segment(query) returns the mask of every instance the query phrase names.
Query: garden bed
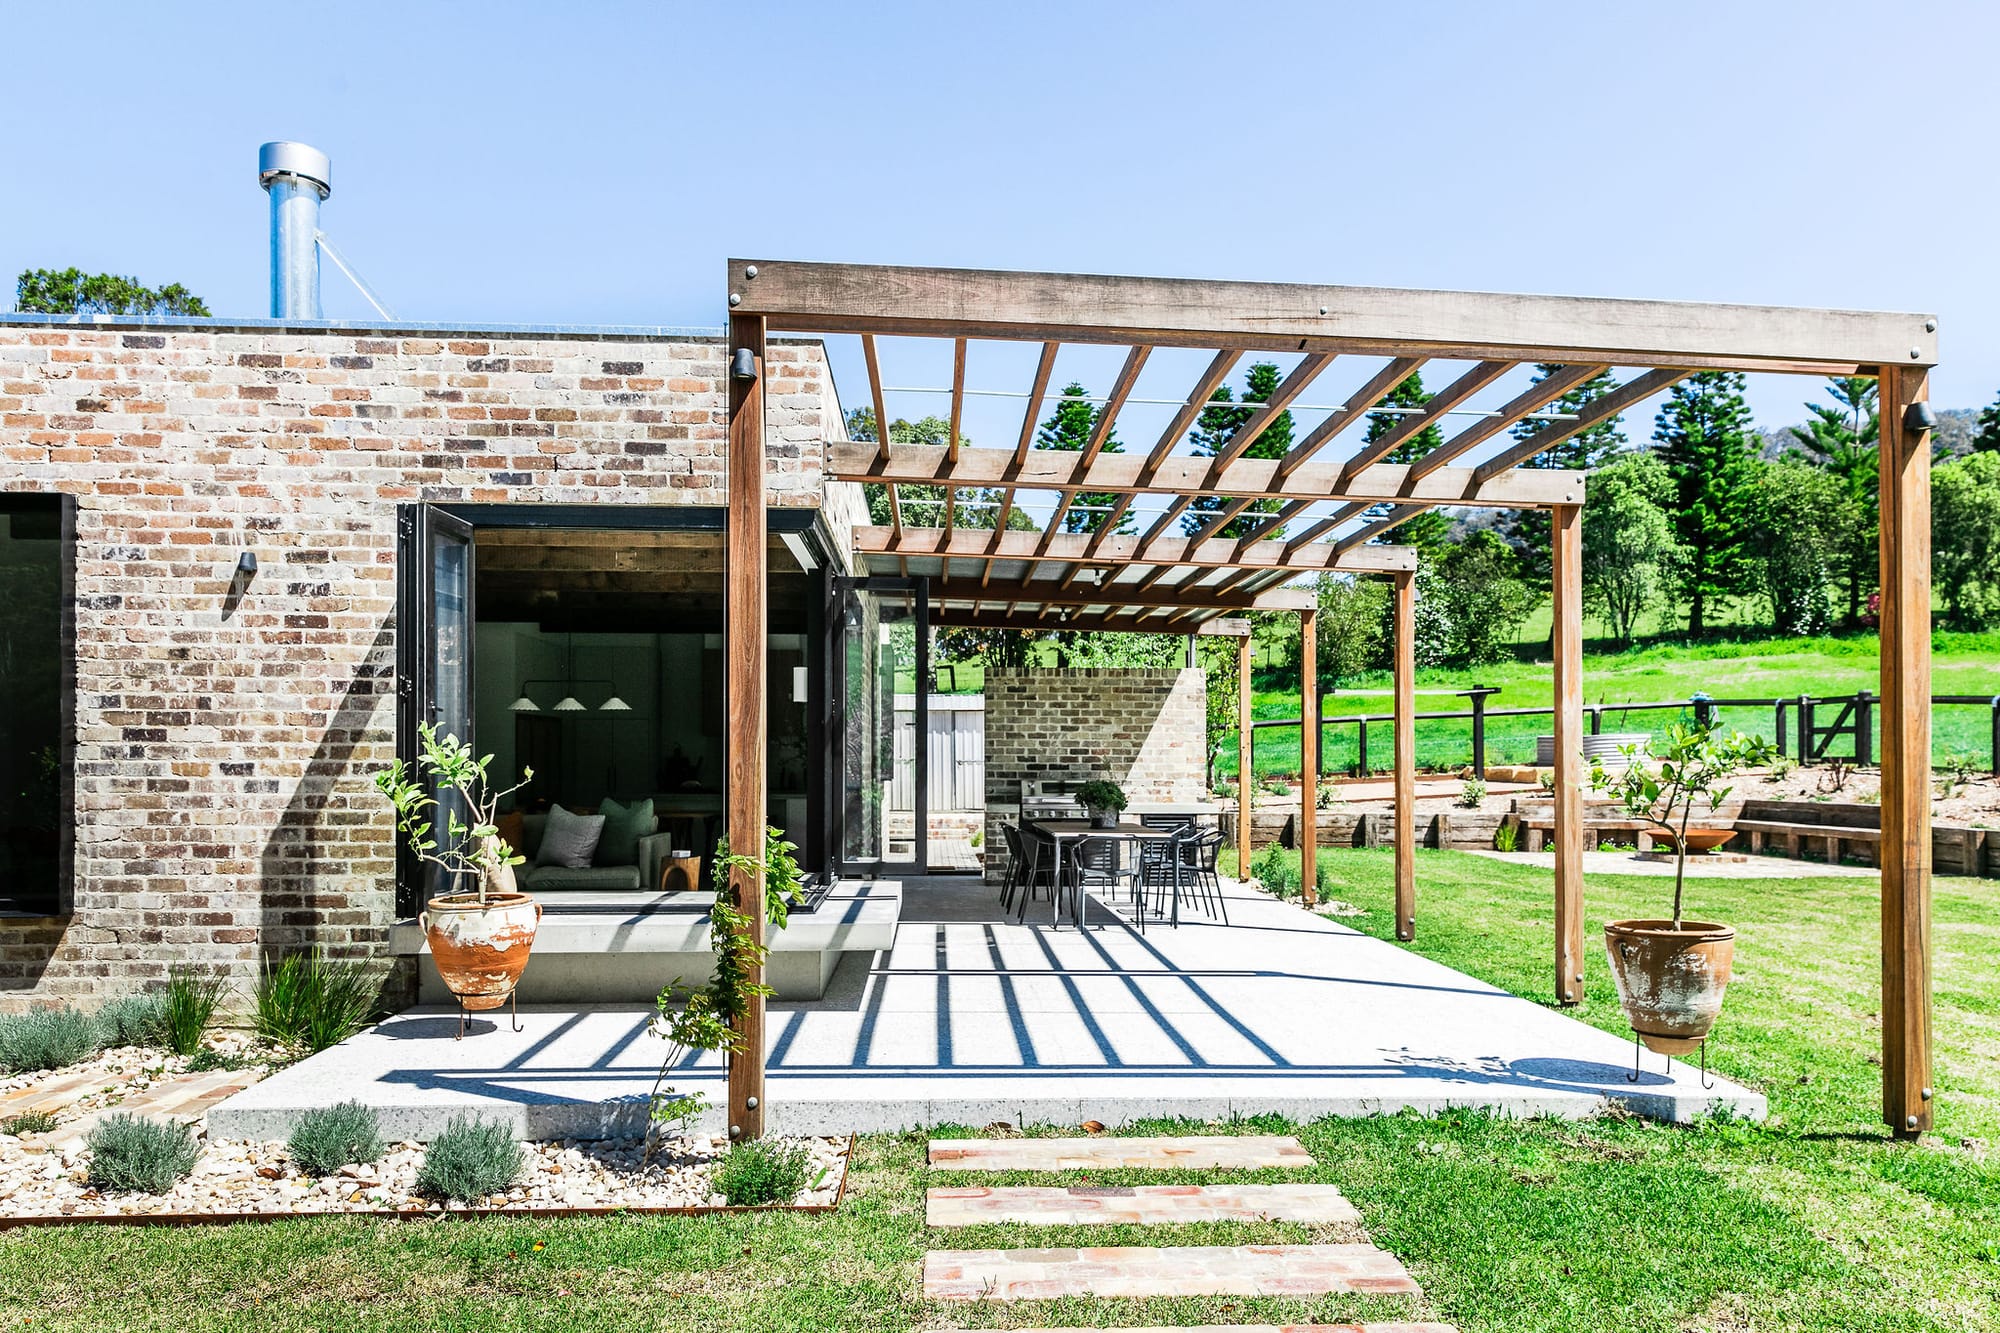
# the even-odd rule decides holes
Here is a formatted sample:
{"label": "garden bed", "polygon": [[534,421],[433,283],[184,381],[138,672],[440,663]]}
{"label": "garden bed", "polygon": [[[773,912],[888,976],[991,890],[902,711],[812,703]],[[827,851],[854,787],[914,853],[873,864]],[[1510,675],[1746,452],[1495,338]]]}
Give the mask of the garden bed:
{"label": "garden bed", "polygon": [[[532,1142],[523,1144],[524,1165],[516,1184],[477,1203],[443,1202],[418,1195],[415,1182],[425,1149],[414,1141],[393,1144],[381,1161],[317,1178],[298,1169],[284,1142],[206,1141],[192,1173],[161,1195],[97,1190],[88,1184],[88,1148],[56,1150],[24,1137],[0,1146],[0,1228],[91,1222],[179,1224],[224,1223],[334,1214],[411,1218],[466,1214],[549,1215],[697,1213],[758,1210],[727,1205],[711,1188],[710,1170],[728,1151],[727,1139],[702,1137],[667,1139],[643,1168],[638,1140]],[[800,1138],[808,1153],[807,1186],[790,1204],[766,1205],[767,1209],[825,1212],[837,1209],[844,1193],[852,1139]]]}

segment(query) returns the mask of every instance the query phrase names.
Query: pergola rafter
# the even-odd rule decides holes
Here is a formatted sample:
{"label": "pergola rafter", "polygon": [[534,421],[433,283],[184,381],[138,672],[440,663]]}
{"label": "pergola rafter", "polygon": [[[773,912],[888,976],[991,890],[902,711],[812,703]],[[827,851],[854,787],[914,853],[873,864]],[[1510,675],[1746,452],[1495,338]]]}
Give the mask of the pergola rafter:
{"label": "pergola rafter", "polygon": [[[828,441],[827,476],[888,488],[891,523],[855,532],[856,561],[941,579],[950,562],[977,562],[980,576],[932,591],[934,624],[1232,634],[1239,636],[1242,802],[1239,870],[1246,870],[1250,813],[1247,609],[1282,607],[1301,616],[1302,681],[1316,680],[1315,596],[1282,586],[1304,574],[1381,574],[1394,582],[1396,927],[1403,938],[1414,932],[1413,564],[1380,539],[1417,514],[1442,505],[1549,510],[1554,614],[1556,998],[1570,1004],[1582,995],[1581,543],[1582,473],[1522,465],[1701,370],[1879,376],[1882,430],[1881,587],[1884,1117],[1900,1136],[1930,1127],[1929,974],[1928,371],[1937,361],[1936,318],[1920,314],[1372,288],[730,260],[731,339],[758,349],[769,332],[861,335],[881,438],[869,444]],[[953,437],[943,449],[890,442],[875,340],[887,336],[954,340]],[[965,344],[972,337],[1042,344],[1034,387],[1014,450],[958,447]],[[1059,347],[1108,344],[1128,351],[1089,447],[1077,453],[1032,447]],[[1146,359],[1161,348],[1207,349],[1213,357],[1152,450],[1141,457],[1102,449]],[[1187,434],[1243,354],[1298,355],[1287,379],[1211,459],[1183,453]],[[1280,460],[1247,456],[1256,436],[1338,357],[1384,361]],[[762,826],[761,701],[738,708],[732,692],[728,750],[756,773],[729,791],[729,829],[748,842]],[[1557,368],[1413,462],[1389,461],[1518,369],[1531,363]],[[761,411],[762,395],[731,386],[732,534],[764,459],[742,414]],[[762,661],[762,607],[749,578],[730,576],[731,661]],[[1315,883],[1311,782],[1316,773],[1317,689],[1302,696],[1306,793],[1299,829],[1304,884]],[[1540,408],[1614,368],[1624,382],[1517,441],[1501,437]],[[1382,400],[1419,367],[1439,360],[1466,366],[1420,409],[1392,408]],[[753,1136],[762,1125],[761,1046],[750,1043],[756,1078],[731,1078],[731,1128]],[[907,485],[946,488],[945,525],[930,530],[908,524],[898,494]],[[999,491],[995,532],[968,530],[955,512],[953,487]],[[1401,419],[1341,462],[1320,461],[1328,446],[1365,416],[1392,411]],[[1057,495],[1053,516],[1037,532],[1007,532],[1022,491]],[[1142,494],[1167,500],[1145,533],[1117,533]],[[1072,526],[1076,495],[1114,495],[1106,513]],[[1176,519],[1212,496],[1193,537],[1167,535]],[[762,508],[753,534],[729,546],[746,563],[762,551]],[[761,1029],[762,1003],[744,1021],[746,1036]]]}

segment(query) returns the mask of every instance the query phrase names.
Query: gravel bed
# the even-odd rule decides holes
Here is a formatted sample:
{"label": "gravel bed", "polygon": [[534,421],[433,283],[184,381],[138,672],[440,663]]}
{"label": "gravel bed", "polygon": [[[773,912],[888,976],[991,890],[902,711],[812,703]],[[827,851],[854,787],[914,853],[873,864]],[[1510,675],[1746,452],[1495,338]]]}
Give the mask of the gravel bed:
{"label": "gravel bed", "polygon": [[[193,1173],[163,1195],[100,1192],[87,1185],[88,1149],[57,1151],[32,1140],[0,1135],[0,1216],[118,1216],[203,1213],[295,1215],[417,1209],[440,1212],[468,1210],[416,1195],[414,1185],[424,1148],[415,1142],[396,1143],[377,1164],[344,1167],[337,1175],[321,1178],[301,1174],[283,1142],[205,1141]],[[526,1142],[523,1169],[518,1184],[472,1209],[663,1208],[721,1205],[724,1200],[710,1189],[710,1167],[728,1151],[726,1138],[668,1139],[643,1168],[639,1140]],[[798,1139],[809,1146],[808,1187],[794,1202],[798,1205],[834,1203],[847,1165],[845,1139]]]}
{"label": "gravel bed", "polygon": [[[53,1070],[30,1071],[0,1076],[0,1094],[70,1078],[80,1073],[101,1076],[103,1085],[86,1093],[60,1113],[64,1119],[115,1106],[133,1094],[150,1089],[160,1079],[186,1073],[191,1059],[152,1045],[109,1048],[88,1059]],[[263,1044],[247,1033],[229,1031],[209,1033],[203,1044],[240,1067],[267,1073],[290,1062],[291,1055]]]}

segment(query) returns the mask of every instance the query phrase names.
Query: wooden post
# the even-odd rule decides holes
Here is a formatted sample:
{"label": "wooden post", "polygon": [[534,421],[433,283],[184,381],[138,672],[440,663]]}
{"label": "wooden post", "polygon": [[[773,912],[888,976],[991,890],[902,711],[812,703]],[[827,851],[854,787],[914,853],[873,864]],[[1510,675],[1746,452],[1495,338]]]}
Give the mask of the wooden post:
{"label": "wooden post", "polygon": [[1320,730],[1320,704],[1317,681],[1316,610],[1301,611],[1301,809],[1298,838],[1301,866],[1302,902],[1309,909],[1316,906],[1318,746]]}
{"label": "wooden post", "polygon": [[1905,411],[1928,398],[1928,374],[1921,368],[1884,365],[1880,377],[1880,521],[1881,829],[1880,852],[1882,981],[1883,1105],[1885,1121],[1898,1137],[1911,1138],[1932,1127],[1931,1016],[1930,641],[1930,433],[1906,425]]}
{"label": "wooden post", "polygon": [[1237,667],[1238,673],[1239,773],[1238,788],[1237,877],[1239,881],[1249,879],[1251,857],[1253,772],[1252,685],[1251,681],[1252,635],[1244,634],[1238,638]]}
{"label": "wooden post", "polygon": [[1584,828],[1582,817],[1582,759],[1583,718],[1581,672],[1581,506],[1561,505],[1552,508],[1554,780],[1553,821],[1554,856],[1555,992],[1561,1004],[1576,1004],[1582,999],[1584,966],[1583,878]]}
{"label": "wooden post", "polygon": [[1415,884],[1414,879],[1415,824],[1414,777],[1414,573],[1400,573],[1394,576],[1393,723],[1394,749],[1395,873],[1395,921],[1397,937],[1405,942],[1414,939]]}
{"label": "wooden post", "polygon": [[[754,316],[731,316],[729,350],[750,349],[757,377],[745,381],[731,377],[728,384],[727,527],[725,604],[727,831],[732,854],[762,860],[766,822],[766,540],[764,419],[765,320]],[[737,1025],[743,1047],[728,1059],[728,1125],[733,1140],[761,1138],[765,1121],[765,1006],[762,996],[751,996]],[[762,875],[740,871],[733,875],[735,905],[748,917],[751,940],[761,946],[765,936]],[[748,968],[750,982],[763,981],[761,962]]]}

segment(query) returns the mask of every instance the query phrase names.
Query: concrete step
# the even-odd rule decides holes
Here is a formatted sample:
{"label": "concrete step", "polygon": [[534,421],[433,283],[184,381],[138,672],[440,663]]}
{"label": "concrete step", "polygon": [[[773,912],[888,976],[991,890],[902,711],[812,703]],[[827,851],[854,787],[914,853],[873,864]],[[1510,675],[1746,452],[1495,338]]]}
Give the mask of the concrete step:
{"label": "concrete step", "polygon": [[1046,1171],[1113,1168],[1204,1169],[1306,1168],[1316,1164],[1294,1136],[1184,1136],[1170,1137],[1035,1138],[931,1140],[928,1161],[934,1168],[963,1171]]}
{"label": "concrete step", "polygon": [[1131,1187],[937,1187],[927,1190],[926,1224],[937,1228],[996,1223],[1018,1223],[1030,1225],[1167,1224],[1225,1220],[1254,1222],[1359,1223],[1359,1213],[1332,1184],[1277,1184],[1141,1186]]}
{"label": "concrete step", "polygon": [[1219,1295],[1268,1296],[1349,1293],[1418,1295],[1421,1289],[1394,1256],[1368,1244],[1213,1247],[1094,1247],[1075,1249],[936,1251],[926,1255],[923,1280],[924,1296],[935,1299],[1008,1301],[1083,1296],[1130,1298]]}

